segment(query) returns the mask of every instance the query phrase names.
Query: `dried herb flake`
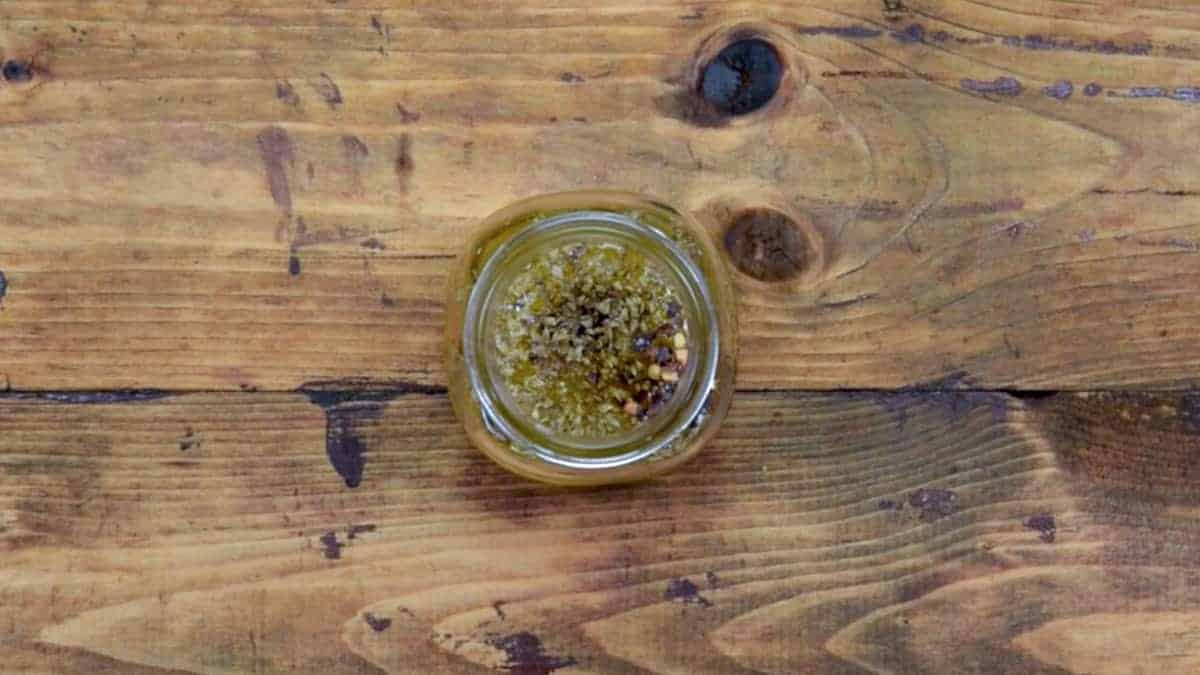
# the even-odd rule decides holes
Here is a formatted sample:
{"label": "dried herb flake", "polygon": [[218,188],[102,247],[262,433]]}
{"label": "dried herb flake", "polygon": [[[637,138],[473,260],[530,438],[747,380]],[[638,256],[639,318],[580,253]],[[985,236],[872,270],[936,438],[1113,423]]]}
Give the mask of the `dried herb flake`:
{"label": "dried herb flake", "polygon": [[664,275],[639,252],[616,244],[576,243],[549,250],[519,272],[504,293],[495,339],[498,368],[514,400],[535,422],[555,432],[580,437],[604,436],[629,430],[661,411],[673,395],[688,362],[688,332],[678,293]]}

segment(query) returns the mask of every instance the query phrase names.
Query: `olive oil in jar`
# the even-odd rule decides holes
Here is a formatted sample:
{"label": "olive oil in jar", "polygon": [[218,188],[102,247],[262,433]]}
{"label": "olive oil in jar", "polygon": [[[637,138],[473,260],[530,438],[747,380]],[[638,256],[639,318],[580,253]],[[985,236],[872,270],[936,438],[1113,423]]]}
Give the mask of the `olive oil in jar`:
{"label": "olive oil in jar", "polygon": [[520,203],[488,218],[463,258],[451,283],[447,343],[447,364],[454,407],[475,445],[501,464],[531,478],[563,484],[593,484],[630,481],[654,475],[685,461],[712,435],[727,408],[732,386],[734,338],[733,294],[724,265],[704,232],[676,210],[626,193],[593,192],[553,195]]}

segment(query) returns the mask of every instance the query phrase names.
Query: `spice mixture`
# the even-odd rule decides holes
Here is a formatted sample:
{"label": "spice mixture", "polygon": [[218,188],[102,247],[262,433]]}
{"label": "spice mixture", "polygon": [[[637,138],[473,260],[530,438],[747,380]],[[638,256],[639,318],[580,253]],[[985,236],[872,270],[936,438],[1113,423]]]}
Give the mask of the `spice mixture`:
{"label": "spice mixture", "polygon": [[641,253],[612,243],[575,243],[550,250],[526,266],[507,289],[498,315],[495,343],[498,367],[516,403],[536,422],[556,432],[579,437],[605,436],[629,430],[659,412],[673,395],[689,359],[687,327],[675,289]]}

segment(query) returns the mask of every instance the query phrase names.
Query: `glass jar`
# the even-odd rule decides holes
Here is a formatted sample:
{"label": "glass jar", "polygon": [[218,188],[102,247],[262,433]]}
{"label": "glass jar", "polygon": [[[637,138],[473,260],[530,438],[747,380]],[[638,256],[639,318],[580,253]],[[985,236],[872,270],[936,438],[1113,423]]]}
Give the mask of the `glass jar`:
{"label": "glass jar", "polygon": [[[736,351],[735,295],[725,263],[707,233],[690,218],[668,205],[635,194],[609,191],[583,191],[540,196],[515,203],[486,218],[451,273],[447,309],[446,364],[451,402],[472,443],[503,467],[528,478],[561,485],[594,485],[635,481],[668,471],[694,456],[717,429],[731,402]],[[514,311],[502,298],[514,279],[547,252],[584,244],[635,252],[658,271],[679,300],[674,310],[688,329],[688,348],[669,400],[646,421],[612,434],[587,437],[563,433],[538,422],[516,400],[499,368],[496,342],[504,312]]]}

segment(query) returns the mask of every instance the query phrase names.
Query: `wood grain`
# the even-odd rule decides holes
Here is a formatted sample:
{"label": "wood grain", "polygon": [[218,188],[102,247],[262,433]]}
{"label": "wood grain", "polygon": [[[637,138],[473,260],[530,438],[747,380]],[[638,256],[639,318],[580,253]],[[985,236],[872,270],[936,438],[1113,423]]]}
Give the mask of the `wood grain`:
{"label": "wood grain", "polygon": [[[353,430],[366,458],[361,485],[349,490],[326,456],[326,411],[297,394],[193,394],[138,401],[82,403],[14,396],[0,404],[0,542],[4,551],[0,654],[12,672],[131,670],[205,672],[558,672],[1089,672],[1098,657],[1088,646],[1105,634],[1107,668],[1152,656],[1173,669],[1196,660],[1194,635],[1179,632],[1200,609],[1196,586],[1196,480],[1153,458],[1196,454],[1200,444],[1184,394],[1135,403],[1093,395],[1023,401],[1004,394],[962,392],[741,395],[719,439],[688,469],[650,484],[585,492],[538,487],[503,473],[467,447],[443,395],[406,394],[356,418]],[[1104,423],[1108,416],[1161,414],[1173,405],[1172,426],[1151,436]],[[1125,482],[1105,479],[1102,436],[1143,463]],[[1066,429],[1078,438],[1074,446],[1050,442]],[[1162,480],[1179,485],[1177,497],[1161,493]]]}
{"label": "wood grain", "polygon": [[[0,13],[0,673],[714,673],[1189,673],[1200,665],[1200,607],[1200,346],[1194,338],[1200,315],[1200,160],[1191,149],[1200,124],[1200,12],[1190,0],[817,0],[718,2],[235,0],[4,1]],[[520,197],[585,187],[647,192],[691,212],[735,255],[756,255],[752,231],[786,244],[786,265],[741,265],[739,392],[719,438],[685,469],[647,484],[581,492],[537,486],[506,474],[469,447],[449,408],[439,361],[446,273],[477,220]],[[782,89],[759,113],[728,119],[699,104],[695,79],[712,51],[743,35],[771,42],[786,68]]]}
{"label": "wood grain", "polygon": [[[739,274],[743,331],[740,384],[749,388],[897,387],[968,371],[976,386],[1043,389],[1132,387],[1185,388],[1200,381],[1200,348],[1191,336],[1200,308],[1195,292],[1200,248],[1195,152],[1200,17],[1187,2],[1099,3],[943,0],[698,3],[548,2],[379,4],[365,1],[60,3],[11,0],[0,11],[0,57],[31,66],[31,80],[0,83],[0,267],[7,280],[0,323],[0,373],[17,389],[154,387],[193,390],[291,390],[310,380],[362,376],[442,384],[437,356],[445,269],[477,220],[519,197],[566,189],[609,187],[650,193],[693,212],[719,236],[746,209],[771,208],[790,218],[812,250],[802,275],[771,284]],[[772,41],[788,66],[787,88],[762,113],[701,126],[688,113],[698,53],[746,29]]]}

